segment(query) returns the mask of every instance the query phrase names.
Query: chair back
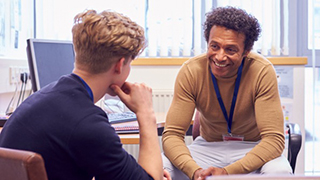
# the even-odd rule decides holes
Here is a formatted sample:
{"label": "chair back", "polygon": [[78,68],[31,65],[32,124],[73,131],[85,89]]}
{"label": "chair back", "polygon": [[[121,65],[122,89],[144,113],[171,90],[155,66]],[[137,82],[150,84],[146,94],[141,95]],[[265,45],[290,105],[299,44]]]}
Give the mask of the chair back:
{"label": "chair back", "polygon": [[199,111],[196,111],[194,119],[192,126],[192,132],[193,140],[195,140],[197,136],[198,137],[200,134],[200,115]]}
{"label": "chair back", "polygon": [[47,180],[47,174],[45,168],[43,159],[41,155],[33,152],[22,150],[20,150],[5,148],[0,147],[0,175],[1,179],[10,180]]}
{"label": "chair back", "polygon": [[289,135],[288,140],[288,159],[293,170],[293,174],[295,172],[295,168],[298,154],[301,148],[302,142],[302,137],[299,125],[295,123],[286,123],[287,128],[289,129],[288,134]]}

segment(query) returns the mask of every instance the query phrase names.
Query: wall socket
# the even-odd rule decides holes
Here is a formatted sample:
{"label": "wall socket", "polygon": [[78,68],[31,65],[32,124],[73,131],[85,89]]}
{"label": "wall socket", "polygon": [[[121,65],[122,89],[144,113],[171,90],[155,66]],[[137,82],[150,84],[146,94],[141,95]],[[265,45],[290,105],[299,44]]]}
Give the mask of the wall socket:
{"label": "wall socket", "polygon": [[19,83],[20,81],[20,74],[25,72],[29,74],[29,69],[28,67],[18,66],[11,66],[9,70],[10,85],[11,84]]}

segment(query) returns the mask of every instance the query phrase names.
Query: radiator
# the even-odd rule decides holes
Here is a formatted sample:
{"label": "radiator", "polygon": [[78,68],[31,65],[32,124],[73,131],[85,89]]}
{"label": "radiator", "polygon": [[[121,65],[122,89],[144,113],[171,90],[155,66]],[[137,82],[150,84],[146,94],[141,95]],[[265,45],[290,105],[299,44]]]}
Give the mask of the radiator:
{"label": "radiator", "polygon": [[[163,115],[156,118],[164,118],[170,106],[173,96],[173,90],[153,90],[152,98],[153,102],[153,107],[156,114],[161,114]],[[123,148],[135,158],[137,159],[139,154],[139,145],[135,144],[127,144],[123,145]],[[192,140],[192,136],[186,136],[185,138],[185,142],[187,145],[191,144]],[[161,149],[161,153],[162,151],[162,147],[161,138],[163,137],[159,137],[159,142]]]}
{"label": "radiator", "polygon": [[168,111],[170,107],[173,97],[173,90],[153,90],[152,95],[153,106],[156,117],[158,122],[164,122]]}
{"label": "radiator", "polygon": [[170,106],[171,102],[173,98],[173,90],[153,90],[152,97],[153,102],[153,106],[155,113],[166,113],[168,110]]}

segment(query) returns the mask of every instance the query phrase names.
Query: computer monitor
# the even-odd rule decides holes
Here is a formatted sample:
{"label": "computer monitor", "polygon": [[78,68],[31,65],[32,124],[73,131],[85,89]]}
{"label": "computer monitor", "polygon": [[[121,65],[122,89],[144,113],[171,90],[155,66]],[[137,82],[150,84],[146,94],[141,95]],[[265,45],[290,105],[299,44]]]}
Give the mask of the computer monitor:
{"label": "computer monitor", "polygon": [[39,90],[50,83],[59,79],[63,75],[72,73],[74,65],[75,54],[74,53],[73,45],[71,41],[54,40],[36,39],[27,39],[27,53],[29,68],[32,87],[33,93]]}

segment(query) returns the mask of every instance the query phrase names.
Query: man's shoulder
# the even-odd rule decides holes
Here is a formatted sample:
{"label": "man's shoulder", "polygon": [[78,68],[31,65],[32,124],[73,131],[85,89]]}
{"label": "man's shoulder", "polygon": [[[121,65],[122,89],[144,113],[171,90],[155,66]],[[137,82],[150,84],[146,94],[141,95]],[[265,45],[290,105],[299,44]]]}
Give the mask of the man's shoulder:
{"label": "man's shoulder", "polygon": [[264,56],[258,53],[254,52],[251,51],[248,55],[247,58],[248,61],[252,63],[256,63],[261,65],[264,66],[272,65],[272,63]]}
{"label": "man's shoulder", "polygon": [[206,53],[205,53],[192,57],[183,63],[185,64],[183,65],[192,65],[201,63],[205,63],[207,62],[207,58]]}
{"label": "man's shoulder", "polygon": [[[207,59],[206,54],[202,54],[194,57],[192,57],[183,63],[179,71],[179,75],[177,77],[178,79],[181,78],[186,78],[190,80],[195,78],[202,77],[206,76],[206,73],[208,73],[208,63]],[[178,80],[180,81],[182,79]]]}
{"label": "man's shoulder", "polygon": [[205,70],[208,66],[208,63],[206,54],[205,53],[192,57],[186,61],[182,64],[182,68],[180,69],[188,69],[188,71],[197,72],[204,72],[204,68]]}

